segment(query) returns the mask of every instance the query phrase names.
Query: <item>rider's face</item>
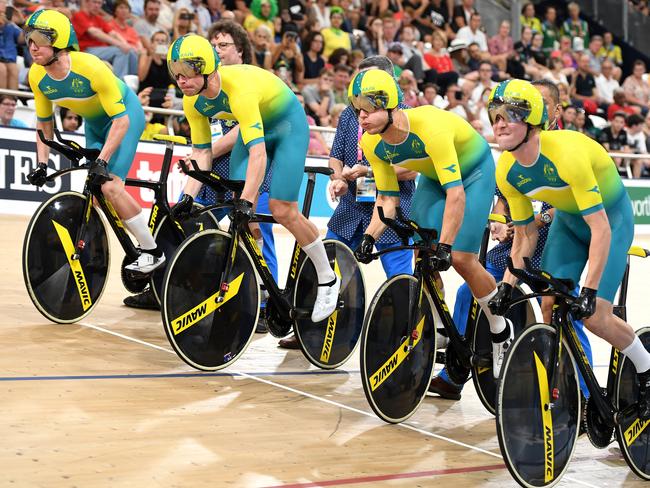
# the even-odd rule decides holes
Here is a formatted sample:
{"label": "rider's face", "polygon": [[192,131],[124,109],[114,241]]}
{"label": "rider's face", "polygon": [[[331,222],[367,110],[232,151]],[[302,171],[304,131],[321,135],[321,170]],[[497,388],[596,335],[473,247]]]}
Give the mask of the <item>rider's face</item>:
{"label": "rider's face", "polygon": [[362,129],[370,134],[379,134],[380,132],[385,126],[388,120],[388,112],[385,110],[377,110],[373,112],[367,112],[364,110],[359,111],[359,122]]}
{"label": "rider's face", "polygon": [[178,86],[185,96],[193,96],[199,94],[202,90],[204,82],[203,75],[198,74],[192,77],[187,77],[182,75],[178,75],[177,82]]}
{"label": "rider's face", "polygon": [[522,141],[526,134],[526,124],[522,122],[509,122],[501,115],[497,115],[494,123],[493,124],[493,129],[497,144],[498,144],[500,149],[507,150],[514,147]]}
{"label": "rider's face", "polygon": [[34,62],[39,65],[43,65],[51,60],[54,52],[52,46],[38,46],[35,42],[31,41],[29,43],[29,51],[31,55]]}

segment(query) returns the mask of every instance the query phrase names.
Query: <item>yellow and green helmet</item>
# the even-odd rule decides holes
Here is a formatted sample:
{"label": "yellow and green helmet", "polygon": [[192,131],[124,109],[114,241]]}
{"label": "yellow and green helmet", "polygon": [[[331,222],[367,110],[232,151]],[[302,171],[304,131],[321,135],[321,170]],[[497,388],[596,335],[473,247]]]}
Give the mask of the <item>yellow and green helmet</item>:
{"label": "yellow and green helmet", "polygon": [[199,74],[207,76],[216,71],[220,64],[220,58],[215,49],[206,38],[195,34],[188,34],[179,38],[173,42],[168,51],[167,56],[168,69],[173,79],[180,75],[187,77],[192,77]]}
{"label": "yellow and green helmet", "polygon": [[59,12],[54,10],[43,9],[35,12],[29,16],[24,25],[24,30],[27,42],[32,41],[39,46],[51,46],[55,49],[60,50],[71,49],[69,50],[79,51],[79,45],[76,34],[70,21],[66,16]]}
{"label": "yellow and green helmet", "polygon": [[400,91],[394,77],[385,71],[378,69],[370,69],[358,73],[351,82],[348,89],[348,95],[350,103],[357,113],[363,110],[367,112],[372,112],[376,110],[391,110],[397,107],[400,100]]}
{"label": "yellow and green helmet", "polygon": [[518,79],[513,79],[501,82],[495,86],[490,94],[488,104],[488,112],[491,123],[494,123],[497,115],[502,115],[508,122],[524,122],[533,126],[545,129],[548,123],[548,116],[542,95],[537,88],[527,81]]}

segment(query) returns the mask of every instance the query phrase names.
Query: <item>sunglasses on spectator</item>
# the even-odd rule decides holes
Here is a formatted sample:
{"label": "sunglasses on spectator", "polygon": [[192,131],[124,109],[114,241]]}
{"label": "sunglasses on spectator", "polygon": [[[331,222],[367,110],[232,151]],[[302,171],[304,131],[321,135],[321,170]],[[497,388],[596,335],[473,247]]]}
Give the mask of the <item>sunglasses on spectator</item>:
{"label": "sunglasses on spectator", "polygon": [[194,19],[194,14],[192,13],[183,13],[178,17],[182,20],[190,20]]}

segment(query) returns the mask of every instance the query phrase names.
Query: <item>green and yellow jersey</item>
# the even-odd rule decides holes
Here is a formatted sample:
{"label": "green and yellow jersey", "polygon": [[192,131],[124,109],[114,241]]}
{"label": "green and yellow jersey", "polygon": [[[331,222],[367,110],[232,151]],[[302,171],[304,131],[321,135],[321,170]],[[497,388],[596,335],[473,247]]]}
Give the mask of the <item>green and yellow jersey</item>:
{"label": "green and yellow jersey", "polygon": [[395,145],[384,142],[379,134],[375,135],[364,133],[360,141],[361,147],[374,172],[377,189],[379,194],[394,196],[399,196],[398,181],[392,166],[398,166],[417,172],[438,183],[445,189],[464,184],[463,178],[467,178],[486,158],[490,153],[490,149],[486,141],[468,122],[457,115],[431,106],[422,106],[416,108],[403,110],[409,122],[409,132],[404,142]]}
{"label": "green and yellow jersey", "polygon": [[499,159],[496,172],[497,185],[509,204],[514,224],[524,225],[532,221],[534,216],[531,200],[547,202],[558,210],[574,215],[587,215],[602,209],[612,208],[626,192],[615,164],[601,145],[588,137],[576,131],[541,131],[540,136],[540,154],[536,162],[528,167],[518,162],[510,152],[504,152]]}
{"label": "green and yellow jersey", "polygon": [[191,128],[193,148],[210,148],[211,144],[210,117],[239,121],[240,132],[244,145],[248,148],[264,140],[265,126],[271,127],[299,103],[295,95],[282,80],[266,70],[250,65],[221,65],[218,70],[222,89],[216,97],[212,99],[201,95],[183,97],[183,109]]}

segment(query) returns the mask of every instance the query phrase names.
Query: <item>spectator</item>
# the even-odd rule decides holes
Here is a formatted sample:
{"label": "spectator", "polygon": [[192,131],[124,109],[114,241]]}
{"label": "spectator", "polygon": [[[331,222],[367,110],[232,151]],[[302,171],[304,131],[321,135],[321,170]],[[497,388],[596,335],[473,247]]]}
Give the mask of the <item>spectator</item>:
{"label": "spectator", "polygon": [[397,39],[398,28],[395,19],[391,16],[382,16],[383,30],[383,37],[384,43],[388,48],[388,45],[396,41]]}
{"label": "spectator", "polygon": [[395,73],[395,77],[398,78],[403,70],[404,63],[403,48],[401,44],[397,42],[392,42],[388,47],[386,55],[390,60],[394,67]]}
{"label": "spectator", "polygon": [[[614,114],[609,127],[605,127],[602,131],[600,136],[599,141],[609,152],[630,152],[629,144],[625,128],[626,114],[622,112],[618,112]],[[612,157],[620,172],[623,170],[622,166],[623,158],[619,157]]]}
{"label": "spectator", "polygon": [[472,14],[472,15],[468,26],[462,27],[457,31],[456,39],[464,40],[467,44],[476,43],[479,47],[485,58],[489,58],[488,48],[486,35],[481,29],[481,16],[477,13]]}
{"label": "spectator", "polygon": [[[139,140],[150,141],[154,140],[153,136],[159,134],[167,134],[168,130],[165,125],[153,119],[153,113],[148,111],[145,114],[146,125]],[[146,87],[138,93],[138,97],[142,106],[146,107],[150,106],[150,96],[153,90],[153,87]]]}
{"label": "spectator", "polygon": [[453,71],[464,77],[466,75],[472,71],[468,64],[469,60],[468,45],[464,40],[458,39],[454,39],[449,46],[448,51],[453,63]]}
{"label": "spectator", "polygon": [[576,107],[572,105],[567,105],[563,110],[561,123],[562,129],[567,130],[575,130],[575,120],[577,115],[577,111]]}
{"label": "spectator", "polygon": [[349,57],[350,53],[347,49],[343,48],[337,48],[332,52],[327,61],[326,65],[331,68],[332,68],[340,64],[348,64]]}
{"label": "spectator", "polygon": [[577,109],[575,118],[574,123],[574,130],[582,133],[592,139],[597,140],[600,135],[600,131],[596,128],[594,126],[589,117],[583,109]]}
{"label": "spectator", "polygon": [[102,0],[82,0],[81,9],[72,16],[72,23],[78,38],[80,50],[93,54],[99,58],[110,63],[115,74],[118,78],[122,78],[126,75],[136,75],[138,67],[138,54],[126,41],[121,35],[111,28],[102,15]]}
{"label": "spectator", "polygon": [[194,14],[203,32],[207,31],[212,23],[211,17],[210,13],[201,0],[176,0],[175,7],[176,10],[183,8],[187,9],[189,12]]}
{"label": "spectator", "polygon": [[546,55],[550,56],[552,52],[556,49],[556,43],[559,43],[560,33],[557,24],[557,16],[556,9],[550,5],[546,10],[544,20],[541,25],[543,37],[543,49]]}
{"label": "spectator", "polygon": [[478,70],[482,61],[483,61],[483,57],[479,45],[476,43],[470,43],[467,50],[468,54],[468,59],[467,63],[471,71],[471,77],[467,75],[464,77],[474,82],[478,79]]}
{"label": "spectator", "polygon": [[173,24],[173,41],[186,34],[193,33],[203,36],[204,34],[201,26],[196,15],[185,8],[178,8],[175,14]]}
{"label": "spectator", "polygon": [[622,112],[628,115],[636,114],[641,113],[640,107],[634,105],[630,105],[627,100],[627,95],[624,89],[620,88],[613,91],[613,102],[608,108],[607,113],[607,117],[610,122],[616,113]]}
{"label": "spectator", "polygon": [[543,50],[543,34],[537,32],[533,32],[531,42],[530,50],[531,58],[528,63],[534,63],[539,72],[540,78],[547,70],[546,66],[548,61],[547,57]]}
{"label": "spectator", "polygon": [[5,126],[21,128],[28,128],[27,124],[21,120],[14,118],[17,105],[17,98],[11,95],[0,94],[0,125]]}
{"label": "spectator", "polygon": [[418,43],[415,36],[418,30],[412,26],[404,26],[401,33],[400,38],[402,48],[404,63],[404,69],[410,69],[413,73],[418,82],[422,82],[424,79],[423,56],[422,52],[423,46],[421,42]]}
{"label": "spectator", "polygon": [[330,127],[336,128],[340,119],[341,113],[347,108],[347,104],[337,103],[332,108],[330,112]]}
{"label": "spectator", "polygon": [[[471,106],[476,114],[476,109],[485,89],[491,90],[497,83],[492,80],[492,74],[493,72],[491,63],[487,61],[482,61],[478,69],[479,77],[478,82],[471,92],[470,101],[470,108]],[[490,128],[491,133],[491,124],[487,123]]]}
{"label": "spectator", "polygon": [[646,66],[644,62],[640,60],[635,60],[633,67],[633,71],[631,75],[626,78],[622,86],[626,93],[628,103],[639,107],[644,115],[648,113],[648,105],[650,98],[650,85],[643,78],[646,71]]}
{"label": "spectator", "polygon": [[223,0],[206,0],[206,7],[210,16],[210,20],[211,24],[218,21],[222,18],[223,14],[226,10]]}
{"label": "spectator", "polygon": [[435,32],[443,33],[447,38],[453,34],[449,20],[449,13],[447,5],[443,5],[443,0],[421,0],[415,10],[413,24],[419,31],[422,38]]}
{"label": "spectator", "polygon": [[589,114],[595,114],[598,107],[598,100],[599,96],[594,76],[589,72],[589,55],[583,54],[578,57],[578,68],[575,74],[571,75],[570,93],[573,100],[579,102]]}
{"label": "spectator", "polygon": [[[562,128],[560,120],[563,115],[563,107],[561,103],[560,92],[558,85],[546,79],[533,81],[532,83],[542,95],[547,112],[549,121],[547,130],[556,130]],[[564,83],[564,88],[566,92],[566,86]]]}
{"label": "spectator", "polygon": [[251,10],[244,20],[243,25],[247,32],[252,33],[256,30],[258,26],[263,25],[267,26],[275,36],[276,32],[277,34],[274,23],[274,19],[277,15],[278,11],[278,6],[276,0],[253,0],[250,7]]}
{"label": "spectator", "polygon": [[252,41],[253,53],[252,64],[267,70],[272,70],[272,55],[271,50],[272,38],[273,36],[271,31],[267,25],[259,25],[252,35]]}
{"label": "spectator", "polygon": [[140,57],[138,70],[138,74],[140,82],[139,87],[142,89],[149,87],[153,89],[147,93],[149,105],[155,107],[161,107],[169,85],[172,83],[167,67],[166,57],[169,44],[169,35],[164,31],[160,31],[153,34],[149,44],[151,48]]}
{"label": "spectator", "polygon": [[573,54],[571,43],[571,39],[567,36],[563,36],[560,38],[559,49],[552,52],[551,57],[559,57],[563,62],[565,68],[576,68],[577,64]]}
{"label": "spectator", "polygon": [[453,112],[467,120],[471,120],[473,116],[468,102],[469,98],[468,94],[463,91],[456,83],[448,87],[445,97],[447,103],[445,110]]}
{"label": "spectator", "polygon": [[407,69],[408,70],[403,70],[398,80],[399,86],[403,93],[403,102],[410,107],[416,107],[420,105],[419,91],[418,89],[417,82],[412,71]]}
{"label": "spectator", "polygon": [[589,57],[589,72],[595,77],[599,76],[601,72],[601,58],[599,54],[603,44],[603,40],[601,36],[597,35],[591,36],[588,49],[585,54]]}
{"label": "spectator", "polygon": [[520,25],[530,27],[533,32],[543,33],[542,26],[540,21],[535,15],[535,8],[533,2],[529,2],[523,5],[520,17]]}
{"label": "spectator", "polygon": [[330,13],[329,0],[317,0],[316,2],[311,4],[310,17],[313,17],[314,21],[317,23],[320,28],[319,30],[325,28],[330,27]]}
{"label": "spectator", "polygon": [[329,125],[329,113],[334,104],[334,94],[332,88],[333,87],[334,73],[331,69],[324,68],[319,75],[319,80],[317,84],[310,84],[304,87],[302,91],[304,98],[307,114],[313,116],[318,125],[324,126]]}
{"label": "spectator", "polygon": [[5,3],[0,3],[0,88],[6,88],[16,90],[18,89],[18,77],[17,52],[18,45],[24,43],[24,32],[13,23],[14,18],[21,18],[22,16],[18,11],[8,19],[5,14]]}
{"label": "spectator", "polygon": [[82,117],[75,113],[65,107],[60,107],[60,117],[62,126],[62,130],[66,132],[78,132],[78,130],[81,126],[82,122]]}
{"label": "spectator", "polygon": [[508,58],[514,54],[514,42],[510,34],[511,23],[505,19],[501,23],[497,34],[488,40],[488,47],[491,57],[491,61],[497,66],[500,71],[506,71]]}
{"label": "spectator", "polygon": [[564,65],[562,61],[559,57],[555,56],[549,60],[550,69],[544,72],[543,78],[551,81],[556,84],[561,83],[568,85],[568,81],[564,69],[565,71]]}
{"label": "spectator", "polygon": [[587,21],[580,19],[580,7],[575,1],[568,4],[567,8],[569,16],[562,25],[561,33],[567,36],[575,42],[575,38],[581,39],[583,45],[588,45],[589,41],[589,31]]}
{"label": "spectator", "polygon": [[353,71],[350,67],[344,64],[339,64],[334,67],[334,74],[332,88],[334,95],[334,104],[343,104],[347,105],[349,103],[348,96],[348,89]]}
{"label": "spectator", "polygon": [[432,105],[438,108],[445,108],[445,102],[443,98],[439,95],[439,90],[438,86],[432,83],[426,83],[423,87],[423,92],[421,97],[420,95],[420,105]]}
{"label": "spectator", "polygon": [[643,128],[644,133],[646,136],[646,148],[650,148],[650,114],[649,114],[645,116]]}
{"label": "spectator", "polygon": [[598,55],[602,59],[608,59],[613,62],[616,67],[621,67],[623,63],[622,56],[621,48],[613,43],[613,34],[610,32],[605,32],[603,36],[603,44],[599,51]]}
{"label": "spectator", "polygon": [[453,20],[451,27],[454,32],[458,32],[460,28],[468,26],[470,22],[472,15],[477,12],[474,6],[474,0],[461,0],[461,4],[454,7],[452,16]]}
{"label": "spectator", "polygon": [[542,77],[542,72],[534,59],[534,54],[532,50],[533,32],[531,28],[527,26],[522,26],[520,40],[514,44],[514,48],[516,55],[512,58],[508,64],[508,73],[515,78],[523,78],[538,79]]}
{"label": "spectator", "polygon": [[160,0],[145,0],[144,7],[144,16],[138,19],[134,24],[134,28],[138,34],[143,45],[148,51],[151,47],[151,40],[154,33],[167,30],[163,26],[159,21],[159,17],[161,6]]}
{"label": "spectator", "polygon": [[143,44],[140,39],[138,32],[129,23],[131,16],[131,8],[127,0],[117,0],[113,5],[114,18],[109,24],[109,28],[118,33],[129,45],[132,48],[141,56],[145,51]]}
{"label": "spectator", "polygon": [[567,107],[571,105],[571,100],[569,92],[569,85],[564,83],[558,83],[557,86],[558,89],[560,102],[563,107]]}
{"label": "spectator", "polygon": [[324,46],[323,57],[327,60],[335,49],[340,48],[346,49],[349,53],[352,47],[351,39],[349,34],[341,29],[344,19],[344,13],[343,9],[337,6],[333,6],[330,10],[330,26],[322,29],[321,31],[324,41]]}
{"label": "spectator", "polygon": [[298,30],[296,25],[292,23],[284,24],[281,42],[273,48],[271,61],[274,69],[284,66],[291,76],[292,81],[298,86],[302,85],[305,70],[303,60],[303,56],[298,45]]}
{"label": "spectator", "polygon": [[360,46],[366,56],[379,55],[386,55],[386,44],[384,39],[383,22],[381,18],[374,18],[371,22],[369,27],[360,41]]}
{"label": "spectator", "polygon": [[[318,156],[326,156],[328,153],[327,145],[321,133],[318,130],[310,129],[310,137],[307,155]],[[308,124],[312,127],[317,125],[314,119],[311,115],[307,114],[306,116]],[[300,93],[295,93],[302,106],[305,108],[304,96]]]}
{"label": "spectator", "polygon": [[325,66],[325,60],[322,56],[324,45],[324,40],[322,34],[319,32],[310,32],[306,38],[302,45],[303,53],[303,62],[305,69],[303,82],[307,84],[317,83],[319,74]]}
{"label": "spectator", "polygon": [[[426,77],[429,83],[435,83],[439,88],[441,93],[446,92],[447,86],[454,83],[457,83],[459,75],[454,69],[454,64],[446,48],[446,40],[441,32],[436,31],[431,35],[432,45],[430,50],[424,54],[425,61],[431,69],[426,73]],[[435,72],[435,80],[432,75]]]}
{"label": "spectator", "polygon": [[355,49],[351,51],[349,60],[348,65],[355,71],[357,70],[359,65],[363,60],[366,57],[362,50],[357,49]]}
{"label": "spectator", "polygon": [[496,141],[489,116],[487,108],[491,88],[484,88],[482,84],[477,87],[482,89],[482,90],[474,106],[473,114],[473,118],[470,123],[488,142],[492,143]]}
{"label": "spectator", "polygon": [[[635,154],[647,154],[646,136],[644,132],[644,118],[637,114],[627,116],[626,122],[628,138],[628,143],[632,152]],[[650,169],[650,159],[631,159],[630,163],[632,170],[632,176],[635,178],[640,178],[643,174],[645,170]]]}
{"label": "spectator", "polygon": [[601,65],[601,73],[595,79],[598,92],[600,105],[606,110],[608,105],[614,103],[614,99],[613,97],[614,91],[620,88],[619,82],[613,77],[614,63],[609,59],[605,59]]}

